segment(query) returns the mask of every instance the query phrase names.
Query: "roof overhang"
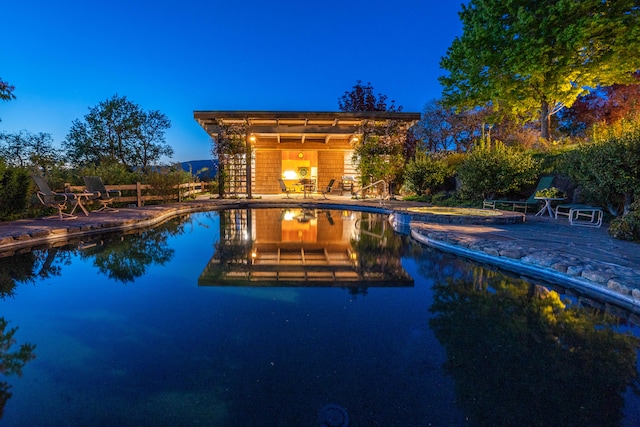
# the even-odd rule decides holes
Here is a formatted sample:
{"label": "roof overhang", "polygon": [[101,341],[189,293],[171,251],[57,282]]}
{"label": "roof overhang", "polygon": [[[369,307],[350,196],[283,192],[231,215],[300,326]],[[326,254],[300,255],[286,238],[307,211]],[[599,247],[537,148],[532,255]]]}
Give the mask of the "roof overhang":
{"label": "roof overhang", "polygon": [[375,112],[312,112],[290,111],[194,111],[194,118],[209,135],[215,138],[220,130],[220,126],[229,125],[246,125],[248,133],[260,136],[288,136],[324,138],[327,140],[332,137],[341,135],[346,136],[356,134],[365,122],[373,121],[377,122],[396,121],[402,122],[406,128],[413,126],[421,117],[419,113],[373,111]]}

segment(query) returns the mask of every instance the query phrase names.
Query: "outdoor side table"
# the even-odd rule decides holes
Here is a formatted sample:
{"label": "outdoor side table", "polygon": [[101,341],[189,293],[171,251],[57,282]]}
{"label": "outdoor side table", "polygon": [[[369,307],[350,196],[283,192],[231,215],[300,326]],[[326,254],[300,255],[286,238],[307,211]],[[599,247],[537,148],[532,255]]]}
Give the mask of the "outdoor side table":
{"label": "outdoor side table", "polygon": [[88,217],[89,213],[83,204],[83,197],[86,202],[97,195],[94,193],[86,192],[84,193],[69,193],[74,195],[73,201],[74,205],[70,213],[73,214],[78,207],[80,207],[84,214]]}
{"label": "outdoor side table", "polygon": [[545,213],[548,213],[549,217],[553,218],[555,217],[553,209],[551,205],[552,201],[560,201],[565,200],[564,198],[554,197],[534,197],[534,199],[539,200],[541,200],[545,202],[544,206],[534,215],[537,216],[544,216]]}

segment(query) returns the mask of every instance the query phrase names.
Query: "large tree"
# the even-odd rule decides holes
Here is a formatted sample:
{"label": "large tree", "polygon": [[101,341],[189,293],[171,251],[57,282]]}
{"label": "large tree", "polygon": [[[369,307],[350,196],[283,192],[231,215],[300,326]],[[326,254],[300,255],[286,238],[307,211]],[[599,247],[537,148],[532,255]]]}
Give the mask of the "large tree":
{"label": "large tree", "polygon": [[70,160],[77,165],[119,163],[131,170],[137,169],[145,172],[164,156],[171,157],[174,151],[165,141],[165,132],[170,126],[170,121],[166,116],[158,111],[145,111],[138,105],[128,100],[125,96],[121,97],[117,95],[91,108],[89,113],[84,117],[84,121],[74,120],[70,131],[65,140],[64,145]]}
{"label": "large tree", "polygon": [[459,14],[463,24],[463,34],[455,39],[439,65],[449,73],[439,79],[444,86],[444,100],[447,105],[463,109],[491,105],[497,113],[514,117],[526,122],[540,119],[541,136],[548,139],[550,135],[549,126],[551,115],[563,108],[571,106],[578,97],[598,87],[633,81],[633,72],[640,68],[640,57],[636,54],[640,48],[640,7],[637,0],[471,0]]}

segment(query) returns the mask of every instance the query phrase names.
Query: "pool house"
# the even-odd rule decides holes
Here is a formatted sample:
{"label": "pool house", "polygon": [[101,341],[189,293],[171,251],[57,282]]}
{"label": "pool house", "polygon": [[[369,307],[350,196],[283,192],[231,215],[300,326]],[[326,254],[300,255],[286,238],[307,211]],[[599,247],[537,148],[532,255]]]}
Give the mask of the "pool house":
{"label": "pool house", "polygon": [[228,178],[229,191],[236,194],[245,194],[250,197],[254,194],[277,194],[282,192],[279,179],[291,190],[302,192],[304,182],[316,189],[326,188],[331,179],[335,180],[335,190],[349,191],[352,185],[358,181],[357,169],[352,160],[355,145],[363,136],[364,129],[386,129],[392,122],[400,132],[404,133],[420,119],[420,113],[394,112],[306,112],[284,111],[194,111],[194,118],[213,140],[218,141],[231,131],[236,133],[236,138],[244,142],[245,146],[241,154],[230,155],[218,159]]}

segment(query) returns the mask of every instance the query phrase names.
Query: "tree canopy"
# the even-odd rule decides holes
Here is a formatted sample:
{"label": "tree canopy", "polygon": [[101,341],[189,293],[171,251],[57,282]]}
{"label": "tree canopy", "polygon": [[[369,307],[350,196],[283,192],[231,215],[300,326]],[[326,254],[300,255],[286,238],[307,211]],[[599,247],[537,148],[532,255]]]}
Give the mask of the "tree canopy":
{"label": "tree canopy", "polygon": [[14,96],[13,92],[15,89],[15,87],[4,81],[0,78],[0,100],[8,101],[14,99],[15,99],[15,94]]}
{"label": "tree canopy", "polygon": [[496,113],[517,118],[525,122],[540,119],[542,138],[550,138],[549,125],[551,115],[565,107],[570,107],[578,97],[596,88],[633,81],[633,72],[640,68],[640,59],[637,55],[640,45],[640,7],[636,0],[583,0],[579,1],[569,0],[471,0],[459,14],[463,24],[463,34],[455,39],[439,65],[449,73],[439,79],[444,86],[443,97],[446,105],[463,109],[491,105]]}
{"label": "tree canopy", "polygon": [[164,156],[171,157],[174,151],[165,141],[165,131],[171,127],[169,119],[159,111],[146,111],[126,98],[117,95],[91,108],[89,113],[85,116],[83,121],[74,120],[71,129],[64,142],[65,149],[69,156],[69,160],[79,165],[111,163],[120,163],[131,170],[137,169],[146,172]]}
{"label": "tree canopy", "polygon": [[387,105],[387,95],[379,94],[375,96],[373,86],[369,83],[363,85],[361,80],[357,80],[351,91],[347,91],[338,99],[338,103],[340,111],[347,112],[378,111],[401,112],[402,106],[395,107],[395,101],[391,100],[389,105]]}

